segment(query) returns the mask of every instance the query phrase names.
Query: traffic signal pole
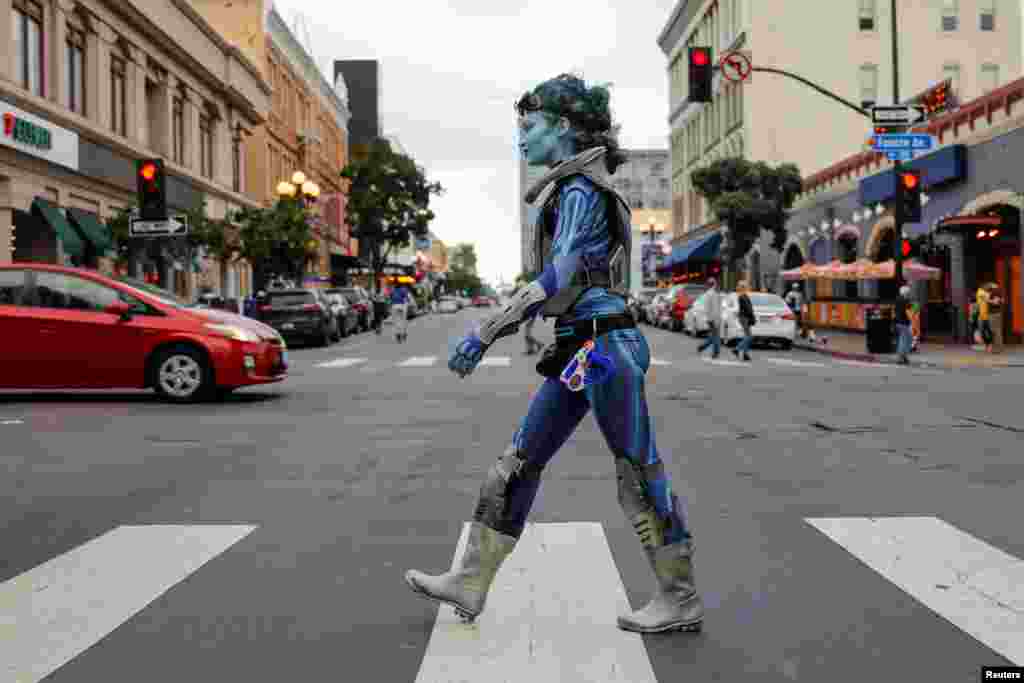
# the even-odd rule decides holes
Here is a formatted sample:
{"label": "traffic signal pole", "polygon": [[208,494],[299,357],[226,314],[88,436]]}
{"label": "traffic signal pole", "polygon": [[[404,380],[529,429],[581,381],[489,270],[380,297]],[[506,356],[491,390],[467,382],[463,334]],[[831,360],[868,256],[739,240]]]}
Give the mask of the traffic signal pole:
{"label": "traffic signal pole", "polygon": [[[893,91],[893,104],[898,105],[900,101],[899,90],[898,31],[897,4],[896,0],[891,0],[890,13],[891,27],[892,67]],[[893,242],[894,246],[894,276],[897,287],[903,285],[903,261],[902,246],[903,242],[902,219],[902,210],[898,205],[894,213],[894,222],[895,238]],[[900,174],[902,167],[902,161],[897,157],[894,167],[894,177],[897,183],[901,182]]]}

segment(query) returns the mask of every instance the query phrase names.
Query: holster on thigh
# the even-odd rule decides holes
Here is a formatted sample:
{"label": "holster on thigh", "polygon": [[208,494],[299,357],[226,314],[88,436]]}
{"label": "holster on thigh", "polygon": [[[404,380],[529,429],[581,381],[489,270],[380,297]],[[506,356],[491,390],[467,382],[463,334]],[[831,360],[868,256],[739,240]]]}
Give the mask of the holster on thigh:
{"label": "holster on thigh", "polygon": [[508,515],[508,501],[511,489],[519,483],[541,478],[543,468],[529,463],[513,442],[490,468],[482,485],[473,519],[499,532],[518,538],[522,530]]}
{"label": "holster on thigh", "polygon": [[638,465],[623,457],[617,457],[615,461],[616,465],[618,485],[618,500],[626,517],[633,526],[643,546],[650,549],[660,547],[666,544],[666,532],[671,520],[658,514],[656,504],[652,494],[652,482],[663,479],[663,465],[659,463],[652,465]]}

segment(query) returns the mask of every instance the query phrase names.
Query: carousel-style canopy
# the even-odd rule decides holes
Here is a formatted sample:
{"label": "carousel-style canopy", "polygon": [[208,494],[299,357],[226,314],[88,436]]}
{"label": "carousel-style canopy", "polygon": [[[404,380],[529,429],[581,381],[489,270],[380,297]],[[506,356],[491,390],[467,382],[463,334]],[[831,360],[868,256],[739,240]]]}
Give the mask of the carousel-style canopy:
{"label": "carousel-style canopy", "polygon": [[[798,268],[782,271],[781,276],[786,280],[820,279],[837,280],[862,280],[891,279],[895,277],[895,265],[893,259],[880,263],[875,263],[867,259],[860,259],[854,263],[843,264],[836,260],[823,265],[804,264]],[[907,281],[930,280],[937,280],[941,278],[941,269],[931,267],[914,260],[903,261],[903,276]]]}

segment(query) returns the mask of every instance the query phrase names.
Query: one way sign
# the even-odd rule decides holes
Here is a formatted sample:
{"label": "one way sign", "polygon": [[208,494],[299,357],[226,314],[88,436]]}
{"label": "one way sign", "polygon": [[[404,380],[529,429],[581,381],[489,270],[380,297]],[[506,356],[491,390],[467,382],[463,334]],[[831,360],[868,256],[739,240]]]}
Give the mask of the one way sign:
{"label": "one way sign", "polygon": [[891,105],[889,106],[876,106],[872,108],[872,119],[874,124],[892,124],[912,126],[924,121],[926,118],[925,108],[918,105]]}
{"label": "one way sign", "polygon": [[188,233],[188,222],[187,215],[177,215],[164,220],[144,220],[136,216],[130,217],[129,234],[133,237],[155,237],[182,236]]}

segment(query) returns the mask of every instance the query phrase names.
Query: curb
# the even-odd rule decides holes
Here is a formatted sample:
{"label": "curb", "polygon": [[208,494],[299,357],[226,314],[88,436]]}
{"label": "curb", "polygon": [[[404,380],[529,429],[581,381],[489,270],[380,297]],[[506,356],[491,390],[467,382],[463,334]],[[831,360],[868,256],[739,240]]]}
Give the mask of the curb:
{"label": "curb", "polygon": [[[865,352],[850,352],[837,350],[818,345],[814,345],[795,343],[793,348],[814,352],[842,359],[876,363],[877,364],[900,365],[896,359],[881,358],[875,354]],[[951,368],[955,366],[939,365],[921,361],[909,360],[908,367],[912,367],[931,368],[936,367]]]}

